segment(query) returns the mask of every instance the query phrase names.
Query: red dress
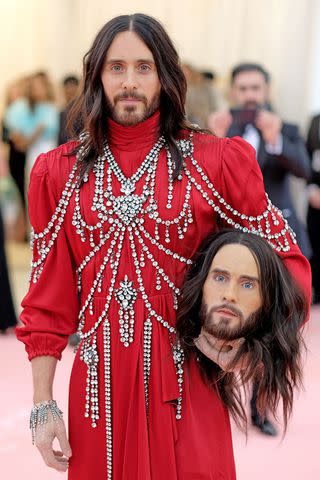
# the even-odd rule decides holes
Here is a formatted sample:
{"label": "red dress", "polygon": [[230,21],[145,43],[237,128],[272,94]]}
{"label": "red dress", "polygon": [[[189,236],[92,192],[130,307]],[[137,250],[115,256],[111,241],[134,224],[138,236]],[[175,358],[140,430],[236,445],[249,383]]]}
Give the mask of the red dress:
{"label": "red dress", "polygon": [[[24,342],[30,359],[40,355],[51,355],[59,359],[70,334],[76,331],[79,322],[78,315],[86,299],[92,297],[85,314],[84,332],[90,331],[105,310],[114,265],[118,262],[113,292],[105,315],[95,331],[99,360],[91,371],[91,378],[97,378],[96,393],[100,413],[94,429],[89,418],[85,418],[86,388],[88,365],[81,358],[81,349],[77,351],[70,380],[69,436],[73,454],[70,462],[69,480],[103,480],[110,478],[117,480],[232,480],[236,479],[228,412],[214,391],[205,384],[201,377],[196,363],[185,364],[179,378],[176,371],[182,368],[173,362],[171,337],[175,321],[173,290],[181,286],[188,259],[195,253],[202,240],[216,228],[217,214],[231,227],[229,204],[239,212],[236,228],[243,224],[252,230],[253,218],[265,211],[267,205],[260,171],[251,147],[240,138],[221,139],[196,133],[193,138],[195,165],[186,154],[186,167],[194,182],[185,174],[174,183],[172,207],[168,209],[168,170],[165,152],[161,149],[156,172],[155,193],[160,217],[170,220],[178,215],[186,198],[186,189],[190,182],[189,209],[182,221],[191,220],[178,228],[161,223],[155,234],[156,218],[146,215],[138,228],[130,230],[130,218],[127,224],[120,209],[124,206],[115,199],[113,205],[122,223],[116,223],[119,233],[97,288],[93,287],[115,233],[90,257],[90,253],[99,242],[98,231],[94,230],[90,243],[81,239],[81,228],[73,216],[77,205],[74,192],[69,195],[65,186],[76,158],[63,156],[77,145],[71,142],[39,157],[32,172],[29,194],[30,219],[36,233],[43,231],[50,221],[61,196],[65,199],[66,212],[53,242],[35,267],[40,270],[23,301],[22,319],[24,326],[17,330],[17,337]],[[109,146],[125,176],[133,176],[158,138],[159,112],[143,123],[132,127],[123,127],[110,121]],[[287,248],[280,253],[289,269],[310,294],[310,277],[308,263],[286,231]],[[127,348],[120,339],[119,318],[127,312],[127,306],[118,299],[126,277],[133,289],[134,329],[133,340]],[[82,187],[78,202],[82,217],[88,225],[98,224],[97,213],[91,209],[95,186],[95,178],[93,172]],[[121,196],[120,183],[112,176],[112,189],[116,196]],[[87,261],[81,272],[81,293],[77,289],[79,282],[76,273],[86,257]],[[283,229],[281,218],[279,226],[270,221],[271,234]],[[102,227],[101,239],[115,223],[107,222]],[[137,192],[141,196],[145,175],[137,183]],[[182,398],[180,419],[176,419],[178,398]],[[213,194],[215,187],[223,199]],[[63,201],[57,216],[65,209]],[[123,232],[122,248],[117,250]]]}

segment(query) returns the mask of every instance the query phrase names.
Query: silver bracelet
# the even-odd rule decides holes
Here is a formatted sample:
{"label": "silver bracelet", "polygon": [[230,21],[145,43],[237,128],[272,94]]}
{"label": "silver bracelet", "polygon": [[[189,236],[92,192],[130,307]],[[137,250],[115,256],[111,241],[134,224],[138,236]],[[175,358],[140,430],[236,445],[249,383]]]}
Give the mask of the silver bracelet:
{"label": "silver bracelet", "polygon": [[31,411],[30,418],[30,427],[32,434],[32,444],[36,443],[35,442],[35,434],[36,426],[46,424],[48,421],[48,412],[50,411],[55,422],[58,419],[63,419],[63,412],[59,408],[55,400],[50,400],[44,402],[38,403],[34,405]]}

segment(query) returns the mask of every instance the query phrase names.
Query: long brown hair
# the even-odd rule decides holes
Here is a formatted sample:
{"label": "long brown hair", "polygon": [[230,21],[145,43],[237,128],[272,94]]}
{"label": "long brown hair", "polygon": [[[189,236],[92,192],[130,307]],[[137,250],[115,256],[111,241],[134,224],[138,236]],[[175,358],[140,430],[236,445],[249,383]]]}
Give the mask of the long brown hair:
{"label": "long brown hair", "polygon": [[107,123],[106,118],[110,115],[101,80],[101,74],[107,52],[116,35],[121,32],[130,31],[135,32],[152,52],[155,62],[161,86],[160,109],[160,133],[164,135],[176,166],[175,175],[177,176],[182,167],[182,157],[175,140],[179,131],[184,130],[201,131],[185,120],[186,80],[180,65],[178,54],[171,40],[163,27],[158,21],[151,17],[143,14],[138,13],[131,15],[122,15],[114,18],[104,25],[96,37],[92,46],[83,58],[83,84],[82,91],[70,112],[68,125],[77,129],[73,133],[77,133],[83,129],[89,134],[81,143],[78,148],[83,147],[85,152],[81,159],[82,165],[82,173],[91,169],[97,156],[102,153],[104,141],[107,135]]}
{"label": "long brown hair", "polygon": [[[306,298],[289,273],[276,253],[266,241],[255,235],[234,230],[225,230],[207,239],[203,245],[188,272],[182,289],[177,318],[176,329],[187,359],[194,355],[198,356],[200,368],[204,377],[216,390],[230,411],[237,424],[243,427],[247,421],[240,388],[252,378],[257,384],[258,389],[257,404],[259,410],[264,413],[268,408],[274,416],[281,399],[285,432],[292,409],[294,388],[302,385],[301,351],[304,345],[300,328],[307,315],[308,307]],[[234,366],[243,354],[250,353],[250,366],[237,376],[233,373],[223,372],[220,367],[199,352],[194,345],[194,339],[199,336],[203,321],[199,315],[202,303],[202,290],[213,260],[218,251],[227,244],[240,244],[246,246],[252,253],[259,267],[262,302],[262,306],[259,310],[255,328],[249,333],[234,360]]]}

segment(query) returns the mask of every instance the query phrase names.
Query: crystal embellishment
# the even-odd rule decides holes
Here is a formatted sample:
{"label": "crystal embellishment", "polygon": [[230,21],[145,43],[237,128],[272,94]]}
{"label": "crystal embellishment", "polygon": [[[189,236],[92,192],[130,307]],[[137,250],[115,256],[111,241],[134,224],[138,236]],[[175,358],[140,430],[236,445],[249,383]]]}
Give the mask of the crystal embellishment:
{"label": "crystal embellishment", "polygon": [[152,322],[149,317],[144,323],[144,379],[145,391],[146,411],[148,415],[149,399],[149,382],[151,366],[151,357],[152,335]]}
{"label": "crystal embellishment", "polygon": [[96,336],[94,336],[91,344],[90,345],[89,340],[85,340],[82,345],[81,349],[80,358],[87,366],[87,380],[86,393],[85,416],[87,418],[91,417],[91,423],[94,428],[97,426],[97,421],[99,417],[98,384],[98,372],[97,368],[99,361],[99,357],[97,349]]}
{"label": "crystal embellishment", "polygon": [[130,179],[128,179],[124,181],[121,186],[121,192],[125,194],[127,196],[134,192],[135,190],[135,186],[134,182],[130,181]]}
{"label": "crystal embellishment", "polygon": [[146,196],[130,195],[120,196],[115,198],[113,202],[113,207],[114,211],[117,215],[121,221],[123,223],[128,226],[134,221],[140,211],[143,204],[146,200]]}
{"label": "crystal embellishment", "polygon": [[[120,340],[125,348],[134,341],[135,314],[134,309],[138,292],[147,313],[143,328],[143,349],[144,379],[147,413],[149,396],[149,379],[151,368],[152,325],[158,322],[169,334],[179,389],[177,401],[176,419],[181,420],[184,373],[184,355],[181,346],[174,341],[175,328],[166,316],[159,313],[153,304],[153,293],[165,289],[172,294],[172,305],[175,310],[180,293],[174,273],[176,269],[167,267],[174,262],[179,262],[186,266],[192,264],[192,260],[178,251],[183,249],[184,239],[192,241],[192,235],[188,230],[194,222],[193,214],[202,203],[212,207],[212,223],[217,216],[225,225],[261,236],[278,252],[290,252],[290,241],[295,244],[295,236],[281,213],[266,196],[264,210],[257,212],[254,204],[247,213],[236,210],[233,205],[227,202],[208,177],[206,170],[196,158],[192,135],[188,138],[176,140],[184,161],[178,177],[174,179],[175,164],[165,139],[162,135],[134,174],[129,178],[125,176],[106,142],[102,154],[96,159],[92,172],[87,172],[82,182],[79,175],[82,158],[87,151],[86,142],[87,134],[81,137],[77,158],[48,225],[41,231],[33,232],[31,239],[33,254],[30,280],[35,284],[39,280],[48,256],[54,254],[55,243],[68,218],[67,211],[72,213],[72,225],[82,241],[89,244],[85,255],[77,269],[77,284],[81,300],[79,315],[78,333],[82,341],[81,345],[80,358],[87,368],[85,416],[91,418],[92,427],[96,427],[99,416],[98,392],[99,354],[97,342],[97,331],[103,327],[107,462],[108,466],[107,480],[112,478],[111,328],[108,316],[112,300],[119,303]],[[89,224],[81,205],[82,185],[90,181],[94,187],[91,206],[92,220]],[[164,192],[158,188],[158,167],[162,149],[166,155],[168,190]],[[81,284],[97,255],[101,255],[102,261],[86,295]],[[98,315],[94,301],[96,296],[103,293],[106,303]],[[134,269],[124,264],[124,247],[129,239],[129,262],[133,261]],[[132,276],[132,280],[126,277],[120,281],[119,276],[120,263]],[[147,264],[153,267],[146,284],[143,271]],[[116,196],[115,185],[120,182],[120,196]],[[88,203],[87,193],[83,192],[85,203]],[[138,183],[140,194],[136,194]]]}
{"label": "crystal embellishment", "polygon": [[120,288],[116,290],[115,295],[116,299],[120,305],[119,315],[120,333],[120,340],[126,348],[133,342],[134,338],[134,304],[137,297],[137,293],[136,289],[134,289],[132,281],[129,281],[128,276],[125,276],[124,280],[120,282]]}
{"label": "crystal embellishment", "polygon": [[32,432],[32,444],[35,444],[36,428],[37,426],[46,424],[49,420],[48,414],[50,410],[52,417],[54,421],[56,421],[63,418],[63,412],[59,409],[55,400],[50,400],[48,401],[39,403],[33,406],[30,417],[30,428]]}

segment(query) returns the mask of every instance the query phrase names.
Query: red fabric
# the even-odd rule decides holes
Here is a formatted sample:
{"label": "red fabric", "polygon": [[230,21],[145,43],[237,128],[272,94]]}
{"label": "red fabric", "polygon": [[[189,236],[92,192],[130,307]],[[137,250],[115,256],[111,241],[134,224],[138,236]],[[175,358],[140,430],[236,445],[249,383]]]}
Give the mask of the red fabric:
{"label": "red fabric", "polygon": [[[113,479],[118,480],[230,480],[236,479],[228,413],[215,393],[201,379],[197,365],[193,362],[185,368],[182,419],[176,421],[174,401],[178,398],[178,386],[167,331],[157,322],[153,322],[152,355],[150,382],[149,419],[146,418],[143,374],[143,322],[147,314],[142,298],[138,297],[136,303],[134,344],[125,349],[119,340],[118,306],[113,299],[108,316],[111,322],[113,445]],[[71,224],[73,200],[61,232],[46,261],[43,272],[37,284],[31,284],[30,290],[23,302],[24,309],[21,318],[25,326],[17,330],[17,337],[24,342],[30,359],[38,355],[52,355],[59,358],[70,333],[76,331],[78,302],[74,271],[91,248],[82,242]],[[264,211],[266,205],[261,174],[252,149],[243,139],[220,139],[203,135],[195,135],[195,157],[217,189],[229,203],[242,212],[255,215]],[[101,328],[98,335],[100,380],[99,393],[101,416],[96,429],[92,428],[89,420],[84,418],[86,367],[77,353],[71,375],[70,390],[69,432],[73,456],[70,463],[69,480],[106,480],[106,462],[102,341]],[[70,143],[39,157],[32,172],[29,196],[30,217],[36,231],[43,229],[49,221],[75,158],[62,156],[75,146]],[[158,113],[142,124],[125,128],[111,122],[110,146],[125,175],[132,175],[150,150],[158,136]],[[191,257],[203,239],[216,228],[212,208],[204,201],[199,192],[192,189],[192,206],[194,223],[190,225],[184,241],[172,237],[170,248],[186,257]],[[172,308],[172,296],[168,286],[163,284],[161,292],[155,289],[155,269],[146,261],[143,277],[152,306],[172,325],[175,321],[175,312]],[[308,263],[296,246],[292,245],[290,252],[282,255],[290,271],[310,296],[310,276]],[[167,169],[165,156],[162,152],[159,161],[156,189],[160,212],[163,217],[170,216],[165,208],[167,195]],[[179,287],[182,283],[185,267],[151,245],[153,255]],[[92,175],[83,188],[81,200],[82,212],[88,223],[95,223],[95,213],[90,210],[94,185]],[[128,274],[130,278],[136,278],[127,236],[118,273],[118,280]],[[83,299],[87,294],[104,254],[99,252],[83,273]],[[109,280],[107,271],[104,280],[102,293],[94,297],[95,315],[87,320],[86,332],[94,322],[104,305]],[[173,207],[169,213],[172,218],[180,209],[184,197],[186,181],[175,185]],[[145,219],[145,228],[153,233],[151,220]],[[113,185],[119,195],[119,185]],[[199,181],[201,177],[192,169]],[[159,232],[163,239],[164,230]]]}

